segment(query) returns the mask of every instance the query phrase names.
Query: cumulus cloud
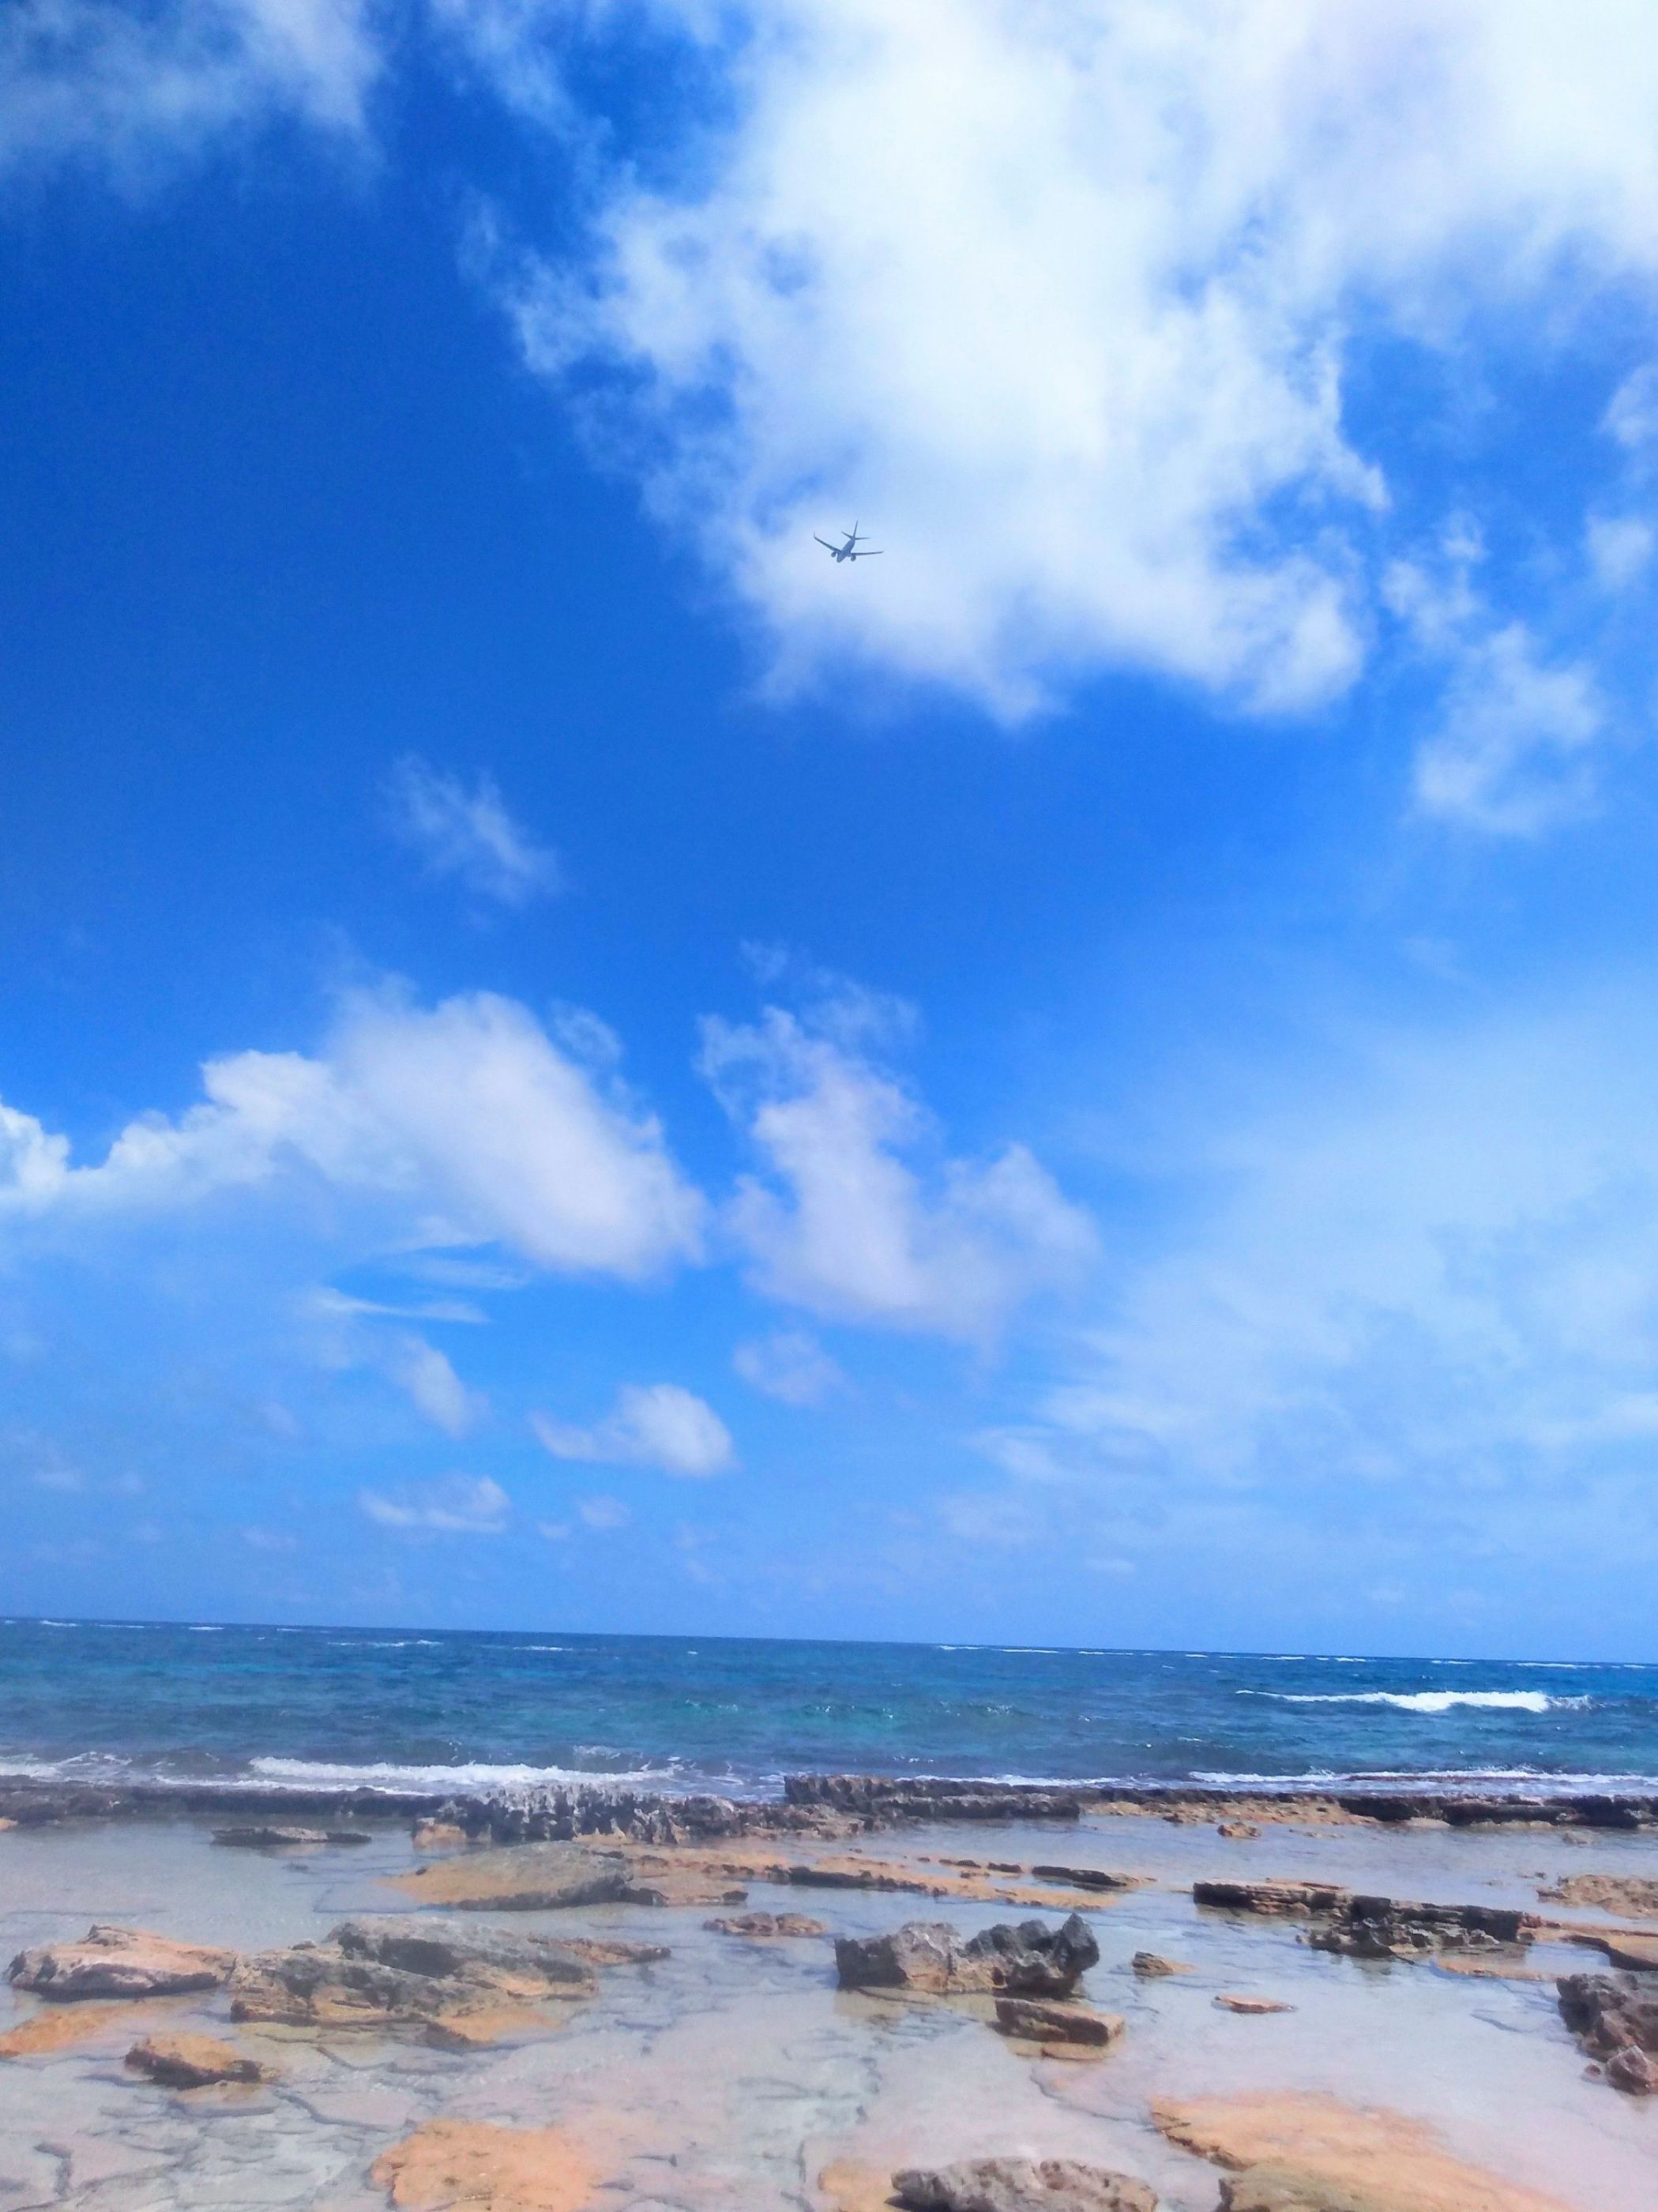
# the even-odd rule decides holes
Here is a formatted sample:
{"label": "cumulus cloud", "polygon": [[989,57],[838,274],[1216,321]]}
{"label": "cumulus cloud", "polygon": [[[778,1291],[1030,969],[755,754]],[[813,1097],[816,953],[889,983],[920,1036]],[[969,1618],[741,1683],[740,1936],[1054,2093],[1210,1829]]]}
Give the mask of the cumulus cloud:
{"label": "cumulus cloud", "polygon": [[394,836],[420,855],[431,876],[452,878],[476,895],[513,908],[559,888],[560,872],[556,854],[536,842],[508,811],[492,778],[483,774],[470,790],[459,777],[443,773],[411,756],[398,763],[386,785],[388,819]]}
{"label": "cumulus cloud", "polygon": [[[598,214],[588,265],[499,254],[495,274],[531,362],[550,373],[609,361],[622,372],[604,416],[607,452],[631,418],[638,465],[657,511],[687,528],[774,632],[785,672],[831,655],[949,683],[1015,714],[1071,672],[1125,662],[1172,672],[1260,707],[1303,706],[1345,684],[1368,651],[1370,541],[1388,488],[1344,419],[1349,350],[1378,335],[1450,349],[1491,307],[1570,303],[1658,264],[1658,35],[1641,0],[1406,0],[1382,12],[1323,0],[1261,10],[1204,1],[799,0],[726,12],[670,0],[652,18],[705,45],[727,96],[716,124],[699,107],[685,158],[618,172]],[[880,530],[890,556],[859,570],[831,568],[811,537],[857,517]],[[1645,436],[1649,385],[1631,384],[1612,411],[1619,436]],[[565,19],[531,7],[515,17],[525,64]]]}
{"label": "cumulus cloud", "polygon": [[739,1376],[757,1389],[793,1407],[818,1406],[847,1384],[843,1372],[815,1336],[805,1331],[779,1330],[765,1337],[740,1343],[733,1356],[733,1367]]}
{"label": "cumulus cloud", "polygon": [[561,1050],[521,1004],[481,993],[448,1000],[429,1011],[392,995],[358,996],[345,1006],[319,1055],[247,1051],[206,1063],[203,1101],[175,1119],[145,1115],[121,1130],[100,1163],[74,1165],[66,1140],[14,1109],[0,1122],[0,1231],[32,1222],[70,1235],[99,1220],[168,1212],[231,1191],[275,1194],[317,1183],[374,1212],[385,1243],[408,1248],[498,1243],[549,1272],[642,1279],[698,1252],[704,1203],[671,1161],[659,1125],[609,1080]]}
{"label": "cumulus cloud", "polygon": [[647,1386],[626,1385],[619,1389],[611,1412],[591,1428],[564,1423],[541,1413],[531,1416],[534,1431],[549,1453],[560,1459],[609,1464],[644,1466],[678,1478],[708,1478],[727,1471],[737,1463],[732,1439],[724,1423],[705,1401],[679,1385],[664,1382]]}
{"label": "cumulus cloud", "polygon": [[727,1217],[730,1231],[749,1256],[754,1283],[765,1294],[829,1317],[981,1340],[995,1333],[1017,1303],[1035,1291],[1074,1280],[1095,1255],[1093,1225],[1023,1145],[1011,1145],[985,1161],[940,1158],[931,1116],[896,1076],[838,1037],[773,1006],[756,1026],[705,1023],[701,1066],[767,1165],[765,1173],[743,1177]]}
{"label": "cumulus cloud", "polygon": [[333,133],[354,133],[361,127],[365,99],[382,62],[367,0],[12,0],[0,14],[0,174],[68,161],[113,173],[121,182],[132,185],[226,137],[283,116],[293,116]]}
{"label": "cumulus cloud", "polygon": [[387,1492],[365,1487],[358,1492],[358,1505],[365,1516],[380,1526],[400,1530],[445,1534],[495,1534],[504,1530],[513,1509],[509,1497],[492,1478],[456,1474],[429,1482],[406,1485]]}
{"label": "cumulus cloud", "polygon": [[465,1385],[447,1356],[419,1335],[407,1334],[395,1336],[385,1348],[384,1361],[390,1377],[404,1390],[422,1416],[450,1437],[459,1437],[470,1431],[482,1414],[484,1401]]}

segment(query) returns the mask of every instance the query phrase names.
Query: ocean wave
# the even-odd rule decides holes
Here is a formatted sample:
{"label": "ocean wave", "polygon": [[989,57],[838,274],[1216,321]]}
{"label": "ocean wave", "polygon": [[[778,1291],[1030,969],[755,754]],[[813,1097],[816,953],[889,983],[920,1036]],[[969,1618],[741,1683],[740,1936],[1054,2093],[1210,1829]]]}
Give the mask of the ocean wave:
{"label": "ocean wave", "polygon": [[1540,1715],[1554,1710],[1582,1709],[1597,1702],[1588,1696],[1558,1696],[1538,1691],[1445,1691],[1399,1692],[1376,1690],[1340,1693],[1303,1693],[1243,1691],[1240,1694],[1258,1695],[1298,1705],[1380,1705],[1403,1711],[1437,1715],[1456,1708],[1521,1711]]}
{"label": "ocean wave", "polygon": [[423,1792],[443,1791],[467,1795],[513,1788],[598,1786],[659,1789],[685,1786],[677,1765],[600,1771],[550,1765],[476,1761],[449,1765],[422,1765],[380,1761],[356,1764],[267,1756],[248,1761],[249,1775],[264,1786]]}

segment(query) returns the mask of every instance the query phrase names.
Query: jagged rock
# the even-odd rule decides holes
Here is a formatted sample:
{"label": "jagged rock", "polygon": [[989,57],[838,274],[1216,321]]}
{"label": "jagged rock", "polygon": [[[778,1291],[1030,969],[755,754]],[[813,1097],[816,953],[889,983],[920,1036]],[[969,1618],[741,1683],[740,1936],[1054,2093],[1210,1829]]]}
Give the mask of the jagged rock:
{"label": "jagged rock", "polygon": [[360,1845],[369,1844],[373,1838],[365,1831],[329,1830],[295,1826],[245,1826],[215,1830],[212,1841],[221,1846],[260,1849],[300,1847]]}
{"label": "jagged rock", "polygon": [[563,1940],[562,1948],[574,1956],[594,1966],[641,1965],[659,1962],[671,1956],[670,1947],[616,1939],[570,1938]]}
{"label": "jagged rock", "polygon": [[1223,1821],[1218,1825],[1217,1832],[1222,1838],[1234,1840],[1253,1839],[1259,1837],[1260,1828],[1249,1821]]}
{"label": "jagged rock", "polygon": [[237,1960],[235,1953],[185,1943],[164,1936],[109,1924],[94,1924],[81,1942],[46,1945],[21,1952],[10,1961],[6,1977],[14,1985],[55,2002],[100,1998],[140,1998],[210,1989],[225,1983]]}
{"label": "jagged rock", "polygon": [[822,1937],[829,1932],[824,1923],[802,1914],[756,1911],[727,1917],[712,1918],[702,1923],[707,1930],[754,1940]]}
{"label": "jagged rock", "polygon": [[902,1778],[806,1775],[785,1778],[785,1805],[803,1809],[823,1808],[855,1816],[872,1823],[1074,1819],[1080,1817],[1081,1798],[1073,1792],[1016,1784],[993,1785],[945,1778],[921,1780]]}
{"label": "jagged rock", "polygon": [[1028,2041],[1046,2044],[1066,2044],[1103,2049],[1119,2039],[1127,2025],[1121,2015],[1097,2013],[1086,2006],[1050,2002],[1021,1996],[998,1996],[995,2001],[997,2024],[1003,2033]]}
{"label": "jagged rock", "polygon": [[1189,1972],[1193,1970],[1187,1964],[1171,1960],[1159,1954],[1147,1951],[1140,1951],[1133,1954],[1131,1962],[1132,1970],[1138,1976],[1144,1978],[1158,1978]]}
{"label": "jagged rock", "polygon": [[841,1987],[871,1989],[907,1987],[931,1993],[982,1991],[1048,1996],[1069,1995],[1083,1972],[1099,1960],[1098,1946],[1080,1915],[1072,1914],[1056,1929],[1034,1918],[1017,1924],[999,1923],[965,1941],[948,1923],[911,1922],[890,1933],[865,1939],[841,1938],[835,1943],[837,1972]]}
{"label": "jagged rock", "polygon": [[221,2083],[255,2083],[268,2078],[267,2070],[258,2061],[213,2038],[198,2033],[183,2033],[154,2036],[134,2045],[126,2054],[125,2064],[167,2087],[190,2088]]}
{"label": "jagged rock", "polygon": [[893,2194],[913,2212],[1157,2212],[1157,2197],[1146,2183],[1102,2168],[1072,2160],[991,2158],[962,2161],[937,2170],[909,2169],[893,2175]]}
{"label": "jagged rock", "polygon": [[1559,2009],[1564,2023],[1590,2057],[1604,2061],[1606,2079],[1631,2094],[1649,2094],[1658,2083],[1658,2069],[1649,2063],[1658,2057],[1658,1997],[1645,1993],[1651,1985],[1633,1976],[1587,1974],[1562,1977],[1557,1983]]}
{"label": "jagged rock", "polygon": [[590,1963],[550,1939],[413,1920],[351,1920],[337,1924],[325,1944],[305,1944],[242,1960],[230,1979],[232,2018],[295,2026],[342,2027],[409,2023],[450,2024],[460,2029],[483,2014],[504,2019],[513,2008],[589,1995],[596,1984]]}
{"label": "jagged rock", "polygon": [[1291,2011],[1296,2008],[1287,2002],[1259,1996],[1230,1993],[1215,1995],[1212,2002],[1215,2006],[1237,2014],[1262,2015]]}
{"label": "jagged rock", "polygon": [[1283,1881],[1248,1882],[1207,1880],[1193,1884],[1193,1901],[1202,1905],[1279,1917],[1305,1917],[1313,1922],[1305,1939],[1312,1948],[1367,1959],[1409,1958],[1443,1949],[1479,1950],[1529,1943],[1539,1923],[1533,1915],[1509,1908],[1405,1902],[1382,1896],[1357,1894],[1335,1885]]}

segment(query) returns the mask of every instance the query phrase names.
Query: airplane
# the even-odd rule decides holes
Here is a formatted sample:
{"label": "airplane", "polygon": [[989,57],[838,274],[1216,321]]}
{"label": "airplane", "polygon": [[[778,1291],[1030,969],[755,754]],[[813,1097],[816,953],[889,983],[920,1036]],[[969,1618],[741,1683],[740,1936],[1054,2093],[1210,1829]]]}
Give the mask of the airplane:
{"label": "airplane", "polygon": [[851,531],[845,534],[845,542],[838,546],[814,534],[816,541],[830,551],[832,557],[837,563],[865,557],[878,557],[884,549],[872,549],[862,547],[859,543],[859,533],[855,523]]}

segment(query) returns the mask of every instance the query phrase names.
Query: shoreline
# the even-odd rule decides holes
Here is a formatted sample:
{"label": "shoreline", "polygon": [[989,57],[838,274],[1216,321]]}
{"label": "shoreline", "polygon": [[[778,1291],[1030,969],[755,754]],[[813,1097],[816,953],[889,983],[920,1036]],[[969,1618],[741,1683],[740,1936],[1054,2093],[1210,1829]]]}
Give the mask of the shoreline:
{"label": "shoreline", "polygon": [[666,1842],[745,1835],[864,1831],[949,1823],[1060,1822],[1149,1813],[1175,1822],[1230,1820],[1387,1826],[1426,1822],[1451,1828],[1576,1827],[1626,1833],[1658,1831],[1658,1781],[1650,1792],[1462,1789],[1436,1777],[1432,1787],[1332,1786],[1326,1783],[1225,1784],[1133,1783],[1054,1787],[955,1779],[859,1775],[788,1776],[780,1795],[762,1799],[622,1789],[604,1784],[545,1785],[459,1794],[450,1790],[146,1779],[112,1784],[0,1777],[0,1820],[16,1826],[260,1813],[335,1819],[448,1821],[473,1837],[503,1842],[610,1834]]}

